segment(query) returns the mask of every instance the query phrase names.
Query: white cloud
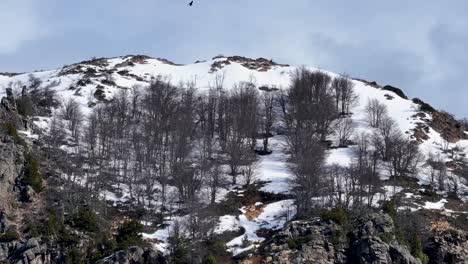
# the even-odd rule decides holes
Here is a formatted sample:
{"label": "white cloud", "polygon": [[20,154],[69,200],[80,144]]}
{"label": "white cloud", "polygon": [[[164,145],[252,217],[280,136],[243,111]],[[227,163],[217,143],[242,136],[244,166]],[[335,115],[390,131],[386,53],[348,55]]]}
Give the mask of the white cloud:
{"label": "white cloud", "polygon": [[44,33],[44,29],[41,27],[40,22],[39,15],[35,6],[38,1],[30,0],[2,0],[0,3],[0,54],[7,54],[15,52],[20,46],[20,45],[26,41],[35,39]]}

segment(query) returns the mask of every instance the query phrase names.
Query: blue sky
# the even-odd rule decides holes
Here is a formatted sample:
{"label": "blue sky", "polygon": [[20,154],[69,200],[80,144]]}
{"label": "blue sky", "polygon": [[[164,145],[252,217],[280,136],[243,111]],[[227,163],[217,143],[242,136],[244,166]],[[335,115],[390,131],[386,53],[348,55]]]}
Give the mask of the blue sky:
{"label": "blue sky", "polygon": [[166,58],[179,63],[189,63],[221,54],[271,58],[278,62],[316,66],[333,71],[400,87],[411,97],[419,97],[439,108],[453,113],[458,117],[468,116],[468,87],[464,79],[468,66],[468,16],[464,15],[468,7],[468,1],[447,1],[398,0],[390,1],[360,0],[351,1],[347,0],[195,0],[191,8],[185,0],[22,0],[0,0],[0,71],[20,72],[54,68],[93,57],[104,57],[131,54],[145,54],[156,57]]}

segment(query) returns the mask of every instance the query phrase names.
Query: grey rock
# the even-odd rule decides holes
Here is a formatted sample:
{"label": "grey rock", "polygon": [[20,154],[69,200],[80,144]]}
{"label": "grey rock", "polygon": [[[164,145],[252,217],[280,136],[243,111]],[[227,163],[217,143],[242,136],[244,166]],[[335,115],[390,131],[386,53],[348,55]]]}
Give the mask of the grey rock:
{"label": "grey rock", "polygon": [[6,232],[9,228],[11,224],[11,223],[8,219],[5,213],[1,212],[0,213],[0,233],[2,233]]}
{"label": "grey rock", "polygon": [[130,247],[128,250],[128,259],[133,262],[141,262],[143,257],[144,251],[142,248],[133,246],[135,247]]}
{"label": "grey rock", "polygon": [[319,263],[317,264],[348,263],[360,263],[389,264],[394,263],[417,264],[421,264],[420,260],[412,256],[406,246],[399,245],[395,239],[390,243],[384,242],[380,237],[384,234],[394,233],[394,227],[392,219],[386,214],[378,213],[376,214],[370,214],[359,219],[350,233],[350,241],[346,240],[343,228],[332,221],[315,218],[305,221],[294,221],[289,223],[272,238],[270,242],[265,245],[263,251],[266,256],[263,259],[263,263],[280,264]]}
{"label": "grey rock", "polygon": [[468,260],[468,233],[460,230],[445,230],[443,231],[438,231],[430,238],[430,242],[426,247],[426,251],[428,255],[432,262],[430,263],[466,263]]}
{"label": "grey rock", "polygon": [[167,262],[162,253],[153,249],[147,248],[143,249],[140,247],[133,246],[127,249],[129,250],[121,250],[116,252],[110,256],[98,262],[100,263],[109,264],[166,264]]}

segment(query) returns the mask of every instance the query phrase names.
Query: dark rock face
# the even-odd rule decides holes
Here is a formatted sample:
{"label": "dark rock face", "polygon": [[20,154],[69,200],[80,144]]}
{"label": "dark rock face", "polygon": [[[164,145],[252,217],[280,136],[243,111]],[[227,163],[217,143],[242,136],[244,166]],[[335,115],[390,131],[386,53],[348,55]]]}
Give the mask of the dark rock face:
{"label": "dark rock face", "polygon": [[430,239],[430,241],[426,247],[426,251],[430,259],[429,263],[468,263],[468,234],[465,232],[453,230],[444,230],[446,231],[436,232]]}
{"label": "dark rock face", "polygon": [[442,137],[448,141],[453,143],[459,140],[468,138],[466,134],[465,134],[461,125],[454,117],[449,114],[445,112],[432,112],[432,120],[430,124],[433,129],[441,134]]}
{"label": "dark rock face", "polygon": [[12,205],[16,199],[18,194],[18,189],[16,185],[17,179],[21,174],[23,169],[24,160],[23,151],[23,147],[14,143],[9,137],[5,136],[4,140],[0,140],[0,213],[3,212],[8,214],[12,209]]}
{"label": "dark rock face", "polygon": [[318,218],[308,221],[296,221],[292,222],[288,225],[276,235],[274,237],[272,242],[265,247],[266,256],[264,263],[334,263],[345,263],[346,258],[342,251],[334,247],[332,240],[332,236],[338,232],[339,226],[327,221],[323,221]]}
{"label": "dark rock face", "polygon": [[[393,236],[394,230],[393,220],[386,214],[372,214],[361,219],[356,228],[355,227],[351,233],[350,252],[349,256],[351,261],[355,261],[357,263],[399,263],[418,264],[422,262],[418,259],[413,257],[405,246],[400,245]],[[383,237],[387,237],[390,242],[383,241]]]}
{"label": "dark rock face", "polygon": [[[342,227],[331,221],[318,218],[306,221],[295,221],[290,223],[275,235],[269,243],[263,248],[264,256],[263,263],[279,264],[306,263],[331,264],[334,263],[372,263],[387,264],[396,263],[421,264],[420,260],[412,256],[406,247],[399,244],[392,235],[394,231],[393,221],[387,214],[371,214],[361,219],[357,222],[347,238]],[[389,242],[383,241],[382,236],[390,237]]]}
{"label": "dark rock face", "polygon": [[9,261],[5,263],[18,264],[48,264],[53,263],[51,255],[48,249],[47,245],[37,238],[32,238],[24,242],[15,241],[4,243],[0,243],[0,261],[7,260]]}
{"label": "dark rock face", "polygon": [[167,262],[162,253],[152,249],[147,248],[143,249],[139,247],[134,246],[129,248],[125,252],[125,250],[118,251],[103,260],[99,261],[99,263],[108,264],[166,264]]}

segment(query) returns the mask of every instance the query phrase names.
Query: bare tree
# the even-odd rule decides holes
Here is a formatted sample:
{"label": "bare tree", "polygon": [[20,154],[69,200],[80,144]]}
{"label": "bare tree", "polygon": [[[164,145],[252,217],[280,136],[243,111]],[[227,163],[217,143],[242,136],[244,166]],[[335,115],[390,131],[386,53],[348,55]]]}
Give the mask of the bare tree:
{"label": "bare tree", "polygon": [[297,199],[297,209],[299,215],[311,215],[314,205],[312,198],[327,189],[322,185],[327,182],[321,177],[324,172],[324,161],[326,154],[326,150],[322,142],[330,132],[331,123],[338,117],[330,89],[331,77],[325,73],[319,71],[311,72],[304,68],[297,70],[293,76],[291,86],[288,92],[288,95],[284,118],[288,129],[287,137],[290,150],[292,163],[291,170],[294,176],[292,180],[293,190]]}
{"label": "bare tree", "polygon": [[71,132],[73,137],[77,138],[79,134],[80,126],[82,123],[83,119],[83,115],[81,111],[80,106],[77,101],[76,101],[72,98],[71,98],[65,102],[62,109],[62,113],[63,119],[68,121],[68,128]]}
{"label": "bare tree", "polygon": [[339,141],[339,146],[345,146],[349,144],[349,141],[354,132],[354,129],[351,118],[341,118],[336,121],[334,128]]}
{"label": "bare tree", "polygon": [[378,99],[372,99],[368,101],[368,103],[365,108],[365,111],[367,115],[367,119],[369,123],[369,125],[376,128],[380,127],[383,117],[386,116],[387,112],[387,108],[385,104],[380,103]]}
{"label": "bare tree", "polygon": [[335,101],[336,111],[343,115],[349,114],[349,110],[351,105],[356,101],[357,97],[354,91],[354,84],[347,75],[343,75],[333,79],[331,86],[334,93]]}
{"label": "bare tree", "polygon": [[250,186],[250,184],[254,182],[257,172],[257,170],[259,166],[259,162],[254,152],[253,152],[249,154],[246,160],[246,164],[247,163],[244,167],[243,173],[245,180],[245,182],[246,186]]}
{"label": "bare tree", "polygon": [[437,185],[439,190],[444,190],[446,185],[445,183],[447,176],[447,168],[445,162],[443,158],[440,154],[436,155],[435,156],[433,153],[429,153],[427,161],[426,159],[426,165],[428,165],[430,170],[431,182],[431,184],[435,185],[437,179]]}
{"label": "bare tree", "polygon": [[323,191],[327,189],[324,187],[322,175],[324,171],[325,158],[326,154],[324,146],[319,141],[316,140],[312,141],[303,141],[305,148],[301,148],[301,152],[297,153],[293,156],[291,161],[294,163],[290,169],[294,175],[292,179],[293,191],[296,197],[297,211],[298,215],[303,216],[310,215],[313,211],[315,206],[312,198],[320,195],[322,190]]}
{"label": "bare tree", "polygon": [[323,141],[330,132],[331,124],[338,117],[333,101],[333,97],[330,92],[330,82],[331,78],[328,74],[321,72],[311,72],[304,68],[297,70],[293,76],[291,87],[288,92],[288,102],[285,116],[284,116],[288,131],[288,141],[292,152],[300,152],[300,149],[303,148],[303,142],[317,140]]}
{"label": "bare tree", "polygon": [[261,98],[262,104],[262,114],[261,116],[263,133],[263,153],[267,154],[268,152],[269,154],[268,143],[268,139],[272,136],[271,132],[273,124],[275,120],[274,102],[276,101],[275,93],[271,91],[264,91]]}
{"label": "bare tree", "polygon": [[385,115],[385,116],[380,117],[380,124],[378,128],[372,135],[372,139],[374,147],[379,153],[381,158],[385,161],[389,160],[392,153],[392,149],[396,142],[400,140],[402,136],[400,131],[395,121],[391,118]]}

